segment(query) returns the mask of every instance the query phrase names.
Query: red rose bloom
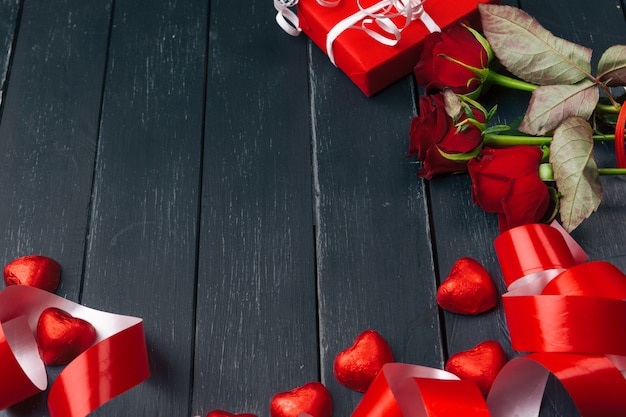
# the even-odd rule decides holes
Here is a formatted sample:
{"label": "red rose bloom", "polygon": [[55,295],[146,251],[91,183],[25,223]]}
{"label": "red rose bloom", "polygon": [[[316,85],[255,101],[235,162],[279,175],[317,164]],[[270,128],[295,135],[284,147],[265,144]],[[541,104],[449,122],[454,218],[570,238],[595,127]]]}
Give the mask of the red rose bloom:
{"label": "red rose bloom", "polygon": [[488,68],[491,55],[485,48],[486,40],[484,45],[476,37],[481,35],[471,31],[467,26],[455,25],[442,32],[435,32],[426,36],[422,54],[414,69],[414,73],[417,83],[424,86],[427,93],[435,92],[447,87],[458,94],[466,94],[479,92],[483,82],[472,70],[465,67],[466,66],[478,69]]}
{"label": "red rose bloom", "polygon": [[472,195],[474,203],[478,204],[487,212],[498,214],[500,232],[520,225],[540,222],[545,215],[550,205],[550,197],[548,187],[539,177],[539,166],[543,154],[539,146],[513,146],[504,148],[484,148],[479,155],[468,163],[468,168],[472,183]]}
{"label": "red rose bloom", "polygon": [[[467,170],[467,161],[461,160],[453,160],[445,157],[442,152],[450,155],[466,153],[473,151],[482,143],[482,133],[479,128],[469,123],[465,124],[460,129],[455,125],[469,119],[463,111],[459,116],[458,120],[454,120],[446,111],[444,98],[442,94],[427,96],[419,96],[419,115],[413,118],[411,124],[409,151],[408,156],[415,156],[423,163],[422,167],[418,172],[418,176],[429,180],[435,174],[461,172]],[[474,108],[474,118],[481,123],[485,123],[485,114]]]}

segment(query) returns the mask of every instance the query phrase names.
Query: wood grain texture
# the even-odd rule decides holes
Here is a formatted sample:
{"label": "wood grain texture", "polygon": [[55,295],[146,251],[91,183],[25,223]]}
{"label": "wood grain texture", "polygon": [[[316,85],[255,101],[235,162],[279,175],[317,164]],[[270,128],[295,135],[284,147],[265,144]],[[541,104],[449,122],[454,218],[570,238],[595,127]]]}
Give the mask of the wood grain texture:
{"label": "wood grain texture", "polygon": [[334,67],[316,46],[311,45],[311,91],[313,103],[314,171],[316,182],[317,251],[322,380],[332,392],[336,416],[349,416],[363,395],[340,385],[333,376],[333,362],[336,355],[351,345],[359,333],[370,328],[378,331],[389,343],[397,361],[440,367],[442,363],[438,310],[434,298],[436,287],[424,184],[415,175],[415,166],[406,158],[410,120],[414,113],[413,86],[408,77],[374,97],[366,98],[338,68]]}
{"label": "wood grain texture", "polygon": [[[55,258],[62,265],[62,282],[56,293],[74,300],[79,298],[95,150],[110,11],[102,2],[41,1],[24,4],[6,88],[0,131],[0,159],[2,167],[0,186],[4,201],[0,209],[2,259],[5,263],[19,256],[37,253]],[[44,393],[9,410],[1,411],[0,415],[43,415],[47,413]],[[52,380],[60,370],[53,368],[48,372]]]}
{"label": "wood grain texture", "polygon": [[18,21],[20,6],[20,0],[2,0],[0,3],[0,111],[2,108],[2,102],[10,63],[13,51],[13,45],[19,21]]}
{"label": "wood grain texture", "polygon": [[[598,3],[582,2],[573,9],[568,1],[558,0],[548,5],[538,2],[525,6],[525,10],[534,15],[544,26],[557,35],[592,49],[592,68],[593,74],[601,54],[609,47],[616,44],[623,44],[626,37],[626,24],[622,9],[623,3],[616,1],[606,1],[602,7],[598,7]],[[588,254],[591,260],[604,260],[612,263],[622,270],[626,270],[626,224],[624,220],[626,213],[623,197],[623,192],[626,182],[623,176],[602,178],[603,192],[603,200],[597,211],[572,232],[572,235]],[[540,416],[578,416],[578,411],[559,382],[551,378],[545,393]],[[595,154],[599,166],[610,167],[615,166],[615,153],[611,144],[597,144]]]}
{"label": "wood grain texture", "polygon": [[196,256],[202,147],[205,53],[208,11],[206,1],[171,2],[149,1],[140,5],[132,2],[116,2],[113,16],[100,131],[84,283],[83,303],[99,309],[143,318],[152,374],[148,381],[95,411],[94,416],[123,416],[188,415],[191,389],[195,316]]}
{"label": "wood grain texture", "polygon": [[[304,36],[292,38],[277,27],[271,2],[251,0],[234,8],[230,0],[149,1],[0,0],[0,194],[0,253],[4,262],[35,251],[58,259],[64,268],[60,295],[90,307],[144,318],[152,375],[149,380],[93,412],[92,416],[203,416],[215,408],[267,417],[272,396],[312,381],[323,381],[333,396],[335,417],[349,417],[363,395],[340,385],[333,376],[333,360],[362,330],[375,329],[389,342],[397,361],[442,368],[448,356],[487,339],[497,339],[513,357],[501,304],[488,313],[470,317],[441,312],[435,301],[435,291],[458,258],[469,255],[480,261],[494,277],[500,291],[505,291],[492,243],[498,232],[497,219],[473,204],[467,175],[443,176],[426,182],[416,177],[417,165],[406,156],[417,88],[410,75],[369,99]],[[605,48],[625,40],[626,27],[620,1],[593,2],[557,0],[504,0],[503,4],[520,5],[554,33],[595,49],[594,63]],[[600,209],[572,233],[593,259],[606,259],[626,271],[625,178],[603,178],[605,193]],[[500,105],[495,123],[509,123],[524,112],[529,96],[494,87],[484,98],[485,106]],[[577,411],[559,383],[550,379],[540,417],[576,417]],[[44,393],[0,413],[0,417],[47,417]],[[614,165],[612,146],[603,144],[595,151],[601,166]],[[48,369],[51,381],[61,368]]]}
{"label": "wood grain texture", "polygon": [[[433,227],[435,231],[434,244],[436,249],[435,256],[439,272],[439,282],[443,282],[447,277],[455,262],[462,257],[471,257],[480,262],[491,274],[500,292],[505,290],[504,285],[499,278],[499,268],[492,243],[498,232],[497,218],[493,215],[483,212],[481,208],[473,204],[471,193],[471,181],[466,174],[456,176],[439,176],[428,182]],[[495,309],[477,316],[467,316],[444,312],[446,358],[453,354],[470,348],[485,340],[496,340],[501,343],[507,354],[512,355],[504,314],[500,304]],[[498,102],[499,108],[511,110],[497,113],[498,118],[494,123],[509,123],[524,112],[528,96],[497,92],[495,86],[480,101],[489,109],[495,104],[491,100],[500,100],[504,97],[505,103]],[[505,1],[501,3],[518,7],[517,1]]]}
{"label": "wood grain texture", "polygon": [[[463,256],[471,256],[478,260],[488,269],[501,292],[505,290],[492,242],[498,234],[497,216],[485,213],[471,202],[471,184],[467,175],[438,178],[430,182],[430,190],[438,263],[442,280],[446,277],[454,261]],[[600,8],[595,4],[587,3],[573,6],[571,2],[557,2],[523,1],[522,8],[538,19],[540,23],[555,34],[600,51],[593,57],[596,63],[602,50],[624,38],[624,17],[618,10],[618,2],[609,2],[617,12],[608,13],[606,7]],[[625,181],[621,177],[603,178],[605,190],[605,200],[598,211],[572,234],[581,243],[591,256],[597,259],[608,259],[623,269],[624,206],[617,202]],[[501,302],[496,309],[476,317],[471,317],[445,313],[446,341],[449,355],[469,348],[486,339],[500,341],[510,357],[518,356],[511,348]],[[523,115],[530,97],[529,93],[515,92],[495,86],[480,101],[488,108],[498,104],[497,116],[493,123],[506,124]],[[577,416],[578,412],[562,386],[551,376],[547,387],[540,415],[546,417]],[[614,154],[604,145],[598,155],[607,163],[606,155]],[[519,6],[516,1],[502,3]],[[612,238],[605,239],[610,230]]]}
{"label": "wood grain texture", "polygon": [[[573,9],[567,1],[560,0],[550,3],[549,7],[543,8],[539,2],[529,4],[526,8],[529,13],[536,15],[542,24],[554,33],[592,49],[593,51],[592,70],[595,74],[595,66],[601,55],[608,47],[617,44],[623,44],[626,37],[626,25],[621,1],[606,1],[602,8],[592,3],[580,3]],[[607,260],[622,269],[626,269],[626,225],[624,218],[623,192],[626,180],[623,176],[602,177],[603,191],[603,200],[597,211],[572,232],[572,236],[582,245],[592,260]],[[615,152],[611,143],[598,143],[595,154],[599,167],[615,167]],[[553,10],[562,10],[562,14],[554,15]],[[616,89],[615,94],[619,95],[620,91]]]}
{"label": "wood grain texture", "polygon": [[238,413],[254,413],[259,416],[269,416],[269,405],[273,395],[319,379],[311,166],[310,115],[307,82],[306,39],[289,37],[277,27],[274,18],[275,11],[263,0],[254,0],[240,5],[234,14],[231,1],[215,0],[211,2],[209,42],[201,236],[198,254],[199,269],[196,355],[194,384],[193,413],[205,415],[211,409],[225,409]]}
{"label": "wood grain texture", "polygon": [[94,160],[102,81],[105,62],[109,12],[105,5],[97,5],[93,2],[83,2],[79,5],[62,1],[58,2],[35,2],[24,6],[16,48],[12,62],[10,81],[7,87],[0,131],[0,153],[3,169],[0,181],[6,203],[0,209],[3,234],[3,259],[9,259],[21,255],[37,252],[55,257],[63,265],[64,277],[59,293],[76,297],[79,289]]}

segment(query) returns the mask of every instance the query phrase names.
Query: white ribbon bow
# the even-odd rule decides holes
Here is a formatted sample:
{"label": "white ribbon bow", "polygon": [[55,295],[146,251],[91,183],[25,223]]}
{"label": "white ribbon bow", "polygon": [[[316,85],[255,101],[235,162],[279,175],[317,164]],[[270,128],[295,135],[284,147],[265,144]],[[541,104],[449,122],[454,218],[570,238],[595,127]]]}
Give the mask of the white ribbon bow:
{"label": "white ribbon bow", "polygon": [[[333,48],[333,44],[339,35],[348,29],[362,30],[369,36],[381,44],[389,46],[395,46],[401,38],[401,33],[412,21],[420,19],[430,32],[437,32],[441,30],[434,20],[426,12],[423,7],[424,0],[382,0],[372,6],[366,8],[362,6],[360,0],[356,0],[360,10],[338,22],[328,33],[326,39],[326,48],[327,54],[332,63],[336,66]],[[301,34],[298,17],[289,7],[296,6],[299,0],[274,0],[274,5],[277,11],[276,21],[284,31],[293,36]],[[336,7],[342,0],[316,0],[319,4],[325,7]],[[404,16],[404,25],[400,28],[391,19]],[[369,27],[372,23],[376,23],[383,33]],[[359,26],[355,26],[358,22],[362,22]]]}

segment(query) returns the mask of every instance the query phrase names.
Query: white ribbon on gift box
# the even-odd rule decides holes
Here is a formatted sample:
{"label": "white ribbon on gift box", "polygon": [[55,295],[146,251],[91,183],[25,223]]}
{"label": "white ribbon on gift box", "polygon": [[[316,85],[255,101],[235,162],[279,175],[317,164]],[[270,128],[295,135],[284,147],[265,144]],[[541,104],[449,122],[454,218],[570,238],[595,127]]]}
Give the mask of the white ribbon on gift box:
{"label": "white ribbon on gift box", "polygon": [[290,8],[294,6],[298,3],[298,0],[274,0],[274,6],[277,11],[276,21],[283,30],[287,33],[293,36],[297,36],[301,33],[301,29],[299,26],[299,20],[297,14],[293,12]]}
{"label": "white ribbon on gift box", "polygon": [[[430,32],[437,32],[441,29],[423,7],[424,0],[383,0],[369,7],[365,8],[361,5],[360,0],[356,0],[360,10],[338,22],[328,33],[326,39],[326,51],[331,62],[336,66],[333,48],[333,44],[338,36],[348,29],[362,30],[369,36],[381,44],[389,46],[395,46],[401,38],[401,33],[412,21],[420,19]],[[279,25],[284,31],[293,36],[298,36],[301,32],[298,16],[290,8],[297,5],[298,0],[274,0],[274,6],[277,11],[276,20]],[[319,4],[325,7],[334,7],[342,0],[316,0]],[[405,16],[404,26],[399,27],[390,19]],[[391,37],[386,36],[368,27],[371,23],[376,23],[380,29]],[[360,26],[355,26],[358,22],[362,22]]]}

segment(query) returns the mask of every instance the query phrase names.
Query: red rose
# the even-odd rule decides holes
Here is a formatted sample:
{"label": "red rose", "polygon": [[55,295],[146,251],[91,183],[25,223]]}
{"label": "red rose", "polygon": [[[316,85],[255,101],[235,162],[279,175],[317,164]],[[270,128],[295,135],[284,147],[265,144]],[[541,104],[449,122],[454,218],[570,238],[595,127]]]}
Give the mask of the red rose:
{"label": "red rose", "polygon": [[492,55],[486,40],[476,32],[465,26],[455,25],[442,32],[435,32],[426,36],[422,53],[418,62],[414,68],[414,72],[417,83],[424,86],[427,93],[438,91],[447,87],[458,94],[479,93],[483,82],[469,67],[481,70],[488,68]]}
{"label": "red rose", "polygon": [[[442,152],[451,156],[455,154],[464,154],[476,150],[482,142],[482,131],[471,123],[462,124],[469,119],[465,112],[461,112],[455,121],[446,111],[445,100],[441,93],[429,96],[419,96],[419,115],[413,118],[411,124],[409,152],[407,156],[416,156],[423,164],[422,168],[418,171],[418,175],[423,178],[430,179],[434,174],[461,172],[467,169],[467,160],[455,160],[445,157]],[[477,109],[473,109],[474,119],[481,123],[485,123],[485,115]],[[461,123],[461,127],[456,126]]]}
{"label": "red rose", "polygon": [[479,155],[468,163],[468,168],[472,183],[472,200],[487,212],[498,214],[500,230],[504,231],[520,225],[540,222],[545,215],[550,205],[550,197],[548,187],[539,177],[539,166],[543,154],[539,146],[514,146],[503,148],[484,148]]}

